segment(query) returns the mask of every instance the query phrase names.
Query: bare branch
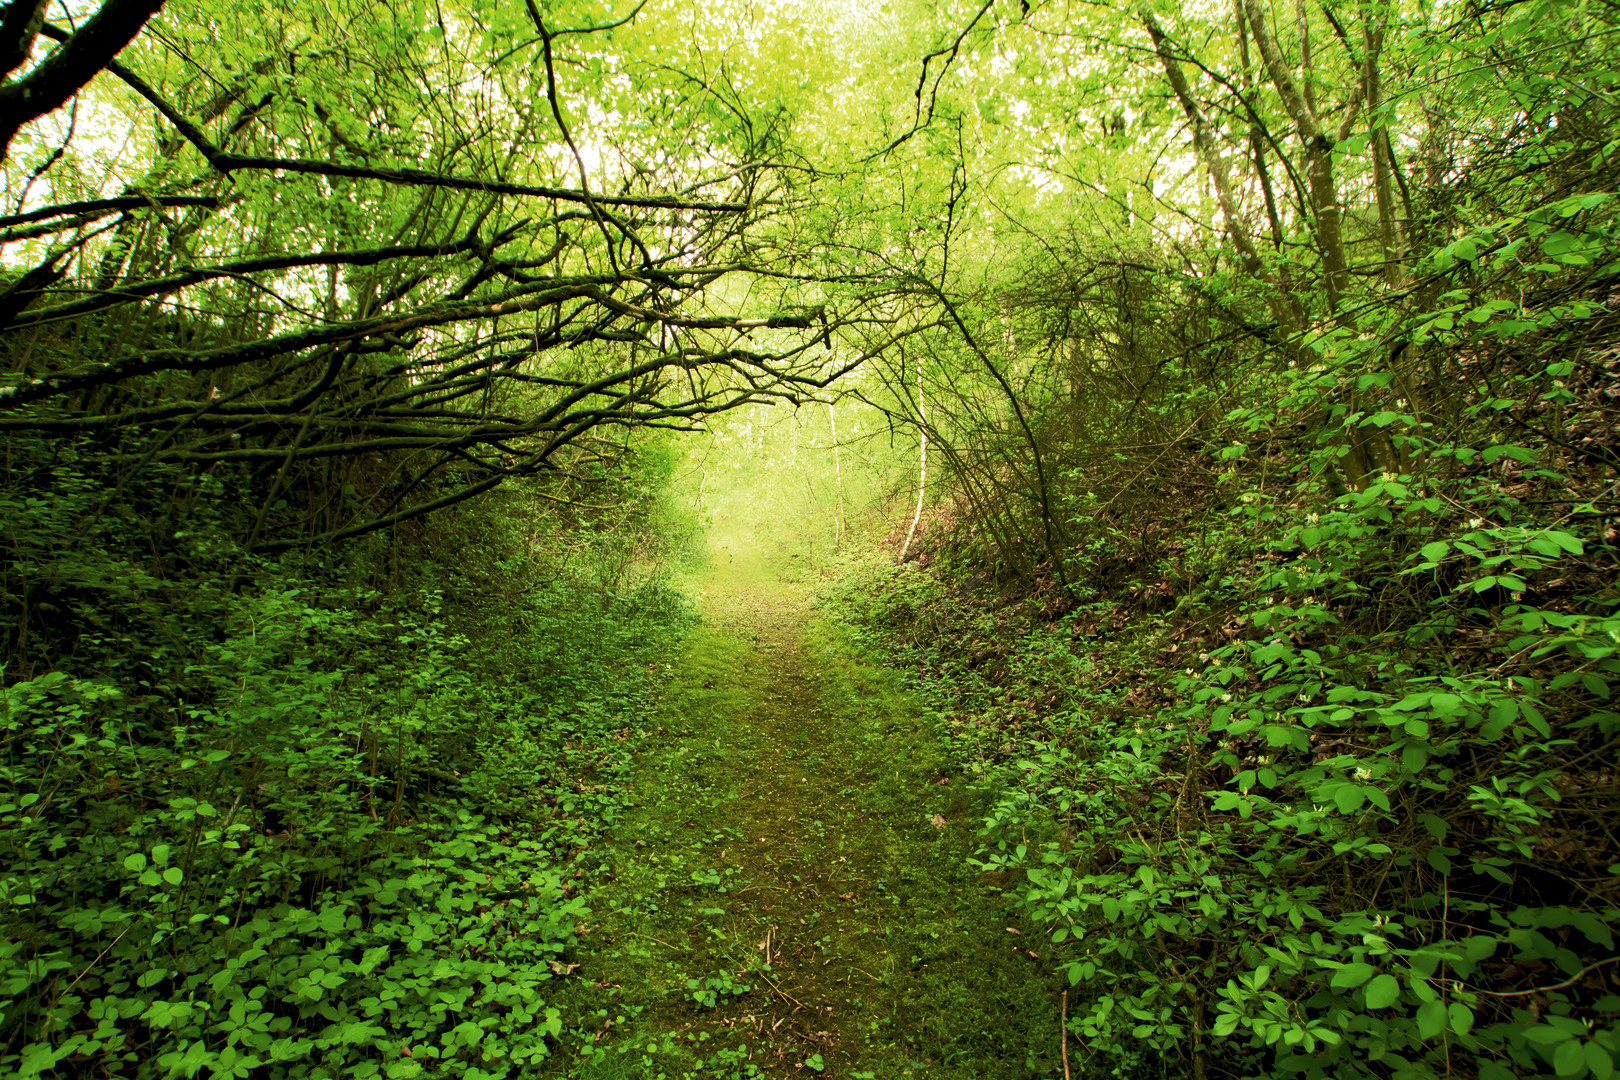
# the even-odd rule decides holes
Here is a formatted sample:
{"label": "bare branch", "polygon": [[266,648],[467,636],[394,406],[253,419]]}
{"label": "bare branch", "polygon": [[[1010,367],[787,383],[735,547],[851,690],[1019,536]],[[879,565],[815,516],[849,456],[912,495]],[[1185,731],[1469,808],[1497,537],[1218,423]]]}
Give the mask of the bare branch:
{"label": "bare branch", "polygon": [[[59,108],[101,70],[106,69],[162,5],[163,0],[104,0],[103,4],[80,29],[59,39],[64,43],[21,79],[0,85],[0,161],[7,156],[12,139],[23,126]],[[14,30],[12,8],[26,8],[24,2],[10,5],[0,32],[0,55],[9,62],[21,48],[25,59],[33,34],[27,31],[32,24],[40,34],[48,31],[34,12],[28,12],[28,22]],[[23,63],[20,59],[4,70],[8,72]],[[9,55],[4,55],[4,46],[9,46]]]}

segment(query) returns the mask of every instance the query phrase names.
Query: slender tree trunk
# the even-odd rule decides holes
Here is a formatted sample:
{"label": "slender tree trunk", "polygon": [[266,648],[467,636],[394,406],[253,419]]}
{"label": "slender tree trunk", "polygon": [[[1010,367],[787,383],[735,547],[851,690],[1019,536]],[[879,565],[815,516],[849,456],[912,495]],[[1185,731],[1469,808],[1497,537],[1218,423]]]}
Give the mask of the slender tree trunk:
{"label": "slender tree trunk", "polygon": [[940,288],[927,282],[965,341],[1001,389],[1029,448],[1034,473],[1033,500],[1040,515],[1044,542],[1048,557],[1062,589],[1068,593],[1070,586],[1061,549],[1060,526],[1052,506],[1052,489],[1048,482],[1041,448],[1018,396],[1005,374],[998,368],[964,321],[956,306]]}
{"label": "slender tree trunk", "polygon": [[[1308,65],[1303,75],[1306,91],[1296,79],[1269,28],[1263,0],[1243,0],[1249,29],[1266,70],[1302,143],[1314,237],[1322,265],[1328,312],[1343,325],[1351,323],[1343,309],[1349,282],[1348,261],[1342,235],[1342,214],[1337,195],[1332,156],[1334,138],[1321,125],[1308,91],[1310,75]],[[1373,449],[1354,431],[1345,431],[1343,441],[1343,467],[1351,485],[1360,488],[1376,467]],[[1354,389],[1345,388],[1343,402],[1353,415],[1357,407]]]}
{"label": "slender tree trunk", "polygon": [[841,475],[841,462],[836,423],[835,407],[831,401],[827,403],[835,469],[835,487],[836,495],[835,518],[835,551],[840,546],[844,524],[845,513],[844,492]]}
{"label": "slender tree trunk", "polygon": [[[1228,232],[1237,251],[1239,263],[1247,275],[1261,280],[1266,280],[1266,269],[1253,242],[1233,189],[1229,165],[1216,142],[1211,125],[1198,102],[1167,36],[1153,11],[1145,2],[1137,11],[1140,19],[1149,33],[1170,86],[1191,124],[1195,150],[1209,173]],[[1286,295],[1272,295],[1267,302],[1272,316],[1289,337],[1303,327],[1303,314],[1294,298]],[[1281,224],[1277,216],[1257,132],[1252,133],[1256,151],[1256,163],[1267,198],[1268,215],[1272,223],[1274,243],[1280,244]],[[1240,43],[1246,57],[1247,49],[1240,23]]]}
{"label": "slender tree trunk", "polygon": [[1329,309],[1337,314],[1349,283],[1348,264],[1342,237],[1341,215],[1332,163],[1332,137],[1324,131],[1270,32],[1261,0],[1243,0],[1250,30],[1264,65],[1304,146],[1306,171],[1317,246],[1322,259]]}
{"label": "slender tree trunk", "polygon": [[1374,167],[1374,183],[1378,210],[1380,243],[1386,282],[1397,287],[1402,281],[1403,243],[1396,214],[1392,175],[1392,153],[1385,116],[1382,108],[1381,83],[1378,62],[1387,24],[1387,12],[1379,12],[1376,18],[1370,12],[1363,21],[1364,57],[1363,92],[1371,125],[1371,145]]}
{"label": "slender tree trunk", "polygon": [[1319,113],[1314,91],[1313,60],[1309,20],[1304,0],[1295,0],[1295,11],[1300,54],[1300,88],[1306,106],[1313,115]]}
{"label": "slender tree trunk", "polygon": [[913,520],[908,530],[900,555],[900,561],[904,560],[918,525],[923,506],[926,487],[927,469],[927,451],[928,437],[921,362],[919,359],[917,380],[918,428],[920,433],[918,498]]}
{"label": "slender tree trunk", "polygon": [[[1266,163],[1265,146],[1265,134],[1257,117],[1251,112],[1249,124],[1250,151],[1257,177],[1261,186],[1273,248],[1281,249],[1283,232],[1274,192]],[[1238,82],[1240,96],[1246,97],[1253,92],[1254,86],[1248,30],[1242,0],[1233,0],[1234,21],[1239,49],[1240,71]]]}
{"label": "slender tree trunk", "polygon": [[1169,40],[1151,7],[1144,2],[1138,9],[1139,18],[1149,33],[1166,76],[1191,125],[1195,149],[1209,173],[1226,226],[1245,272],[1253,276],[1261,275],[1262,265],[1234,196],[1228,164],[1213,136],[1209,122],[1195,98],[1179,60],[1171,49]]}

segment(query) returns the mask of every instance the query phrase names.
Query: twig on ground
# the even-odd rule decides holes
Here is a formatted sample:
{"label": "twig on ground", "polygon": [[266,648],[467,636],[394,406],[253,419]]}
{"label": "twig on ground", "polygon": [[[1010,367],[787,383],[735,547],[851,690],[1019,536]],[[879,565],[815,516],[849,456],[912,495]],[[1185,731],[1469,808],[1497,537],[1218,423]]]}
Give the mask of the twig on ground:
{"label": "twig on ground", "polygon": [[808,1010],[810,1007],[805,1005],[796,998],[789,994],[771,979],[759,972],[754,972],[777,993],[786,999],[792,1002],[800,1008]]}
{"label": "twig on ground", "polygon": [[629,935],[643,938],[654,942],[674,951],[680,951],[677,947],[659,939],[642,933],[631,931]]}

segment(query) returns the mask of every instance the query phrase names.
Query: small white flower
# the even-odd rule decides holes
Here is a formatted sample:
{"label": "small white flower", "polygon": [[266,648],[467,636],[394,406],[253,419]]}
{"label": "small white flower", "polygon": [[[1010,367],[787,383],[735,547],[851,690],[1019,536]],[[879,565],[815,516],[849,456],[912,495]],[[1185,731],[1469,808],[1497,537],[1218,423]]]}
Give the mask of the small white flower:
{"label": "small white flower", "polygon": [[1353,777],[1358,780],[1367,780],[1371,778],[1371,773],[1370,769],[1363,767],[1359,767],[1354,770]]}
{"label": "small white flower", "polygon": [[1485,524],[1483,519],[1477,517],[1469,520],[1468,524],[1470,528],[1482,528]]}

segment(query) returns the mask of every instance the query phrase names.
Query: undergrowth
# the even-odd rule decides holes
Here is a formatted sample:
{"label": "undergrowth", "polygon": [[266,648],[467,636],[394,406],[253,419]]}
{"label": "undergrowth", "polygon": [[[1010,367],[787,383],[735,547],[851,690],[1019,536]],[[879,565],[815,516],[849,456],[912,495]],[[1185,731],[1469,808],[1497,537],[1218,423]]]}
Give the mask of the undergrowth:
{"label": "undergrowth", "polygon": [[[1390,475],[1317,511],[1309,460],[1296,460],[1295,485],[1260,494],[1229,469],[1230,506],[1190,507],[1150,555],[1091,577],[1055,612],[1049,593],[964,587],[962,569],[868,562],[835,590],[834,607],[867,639],[907,667],[996,797],[980,828],[980,865],[1019,875],[1009,892],[1045,929],[1071,991],[1071,1028],[1087,1055],[1130,1074],[1171,1064],[1196,1076],[1610,1076],[1620,1046],[1613,927],[1620,919],[1614,754],[1620,717],[1609,708],[1620,636],[1609,534],[1570,491],[1580,483],[1533,450],[1515,446],[1485,452],[1495,466],[1446,479]],[[1561,495],[1570,504],[1559,517],[1539,509]]]}
{"label": "undergrowth", "polygon": [[[1220,361],[1219,333],[1182,356],[1155,356],[1149,387],[1093,400],[1077,428],[1061,394],[1024,402],[1050,441],[1035,439],[1001,517],[983,511],[1018,468],[963,472],[914,563],[867,562],[832,592],[840,615],[909,670],[995,798],[981,825],[980,865],[1016,875],[1009,894],[1047,930],[1055,963],[1071,984],[1070,1030],[1099,1066],[1129,1073],[1172,1065],[1195,1077],[1611,1078],[1620,1052],[1619,712],[1620,604],[1614,432],[1620,431],[1615,200],[1606,190],[1549,193],[1457,225],[1422,261],[1430,286],[1262,350],[1221,396],[1194,361]],[[1161,308],[1124,308],[1119,334],[1177,329]]]}
{"label": "undergrowth", "polygon": [[106,511],[113,493],[60,458],[30,473],[15,459],[0,505],[7,551],[4,591],[14,609],[11,666],[0,707],[0,1071],[12,1076],[232,1077],[505,1076],[522,1074],[551,1052],[563,1026],[553,989],[578,939],[592,849],[628,800],[624,780],[649,696],[690,617],[688,602],[660,579],[629,577],[635,531],[536,530],[537,506],[514,489],[480,512],[445,515],[432,530],[359,546],[337,560],[249,558],[224,537],[224,487],[207,476],[174,475],[184,504],[173,536],[141,543],[145,520]]}

